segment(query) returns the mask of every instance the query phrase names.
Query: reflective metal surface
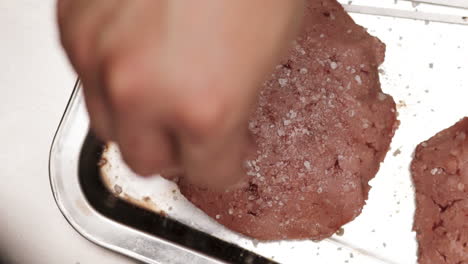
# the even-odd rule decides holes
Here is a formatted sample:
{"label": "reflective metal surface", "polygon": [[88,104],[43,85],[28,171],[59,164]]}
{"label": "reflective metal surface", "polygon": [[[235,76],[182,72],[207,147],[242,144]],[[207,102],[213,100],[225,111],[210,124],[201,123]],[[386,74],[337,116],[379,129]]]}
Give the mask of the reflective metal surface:
{"label": "reflective metal surface", "polygon": [[[90,204],[84,195],[78,177],[80,158],[83,143],[87,135],[89,122],[83,99],[78,83],[71,98],[56,135],[51,149],[49,167],[52,190],[58,206],[69,223],[81,234],[92,242],[146,263],[178,263],[183,264],[190,263],[211,264],[223,262],[196,252],[163,239],[141,232],[112,220],[97,212]],[[100,157],[95,157],[96,162]]]}

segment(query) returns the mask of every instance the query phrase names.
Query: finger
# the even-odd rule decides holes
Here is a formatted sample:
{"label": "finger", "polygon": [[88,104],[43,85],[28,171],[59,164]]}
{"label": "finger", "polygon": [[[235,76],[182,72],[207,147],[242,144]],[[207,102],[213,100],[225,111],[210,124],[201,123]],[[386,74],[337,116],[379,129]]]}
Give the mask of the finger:
{"label": "finger", "polygon": [[159,98],[156,93],[157,89],[154,85],[156,83],[151,74],[146,74],[143,70],[135,71],[135,68],[141,65],[141,57],[133,56],[131,50],[127,50],[126,54],[120,53],[108,58],[104,67],[105,71],[103,75],[105,80],[105,85],[108,90],[109,99],[112,110],[116,135],[116,140],[122,151],[123,157],[131,169],[141,175],[148,175],[160,172],[165,169],[175,167],[174,154],[172,148],[172,141],[169,132],[166,128],[163,117],[163,113],[160,111],[158,102]]}
{"label": "finger", "polygon": [[94,17],[101,12],[99,9],[94,8],[98,1],[94,1],[84,0],[80,1],[68,0],[59,0],[57,8],[57,15],[60,37],[61,42],[67,52],[71,62],[75,69],[79,66],[75,58],[82,58],[81,53],[85,53],[86,54],[89,49],[90,43],[91,31],[97,29],[91,26],[96,23]]}
{"label": "finger", "polygon": [[123,158],[131,169],[140,175],[147,176],[158,173],[169,173],[168,176],[172,176],[176,166],[173,157],[172,148],[167,132],[163,129],[157,127],[156,124],[150,124],[143,122],[138,122],[128,117],[120,116],[117,120],[117,135],[116,139],[121,150]]}
{"label": "finger", "polygon": [[72,64],[78,72],[86,71],[90,71],[90,65],[98,59],[96,45],[100,36],[104,33],[106,25],[112,22],[116,17],[117,11],[120,5],[118,0],[97,1],[89,0],[82,0],[78,1],[68,0],[60,0],[65,2],[58,17],[61,41],[70,59]]}
{"label": "finger", "polygon": [[178,181],[180,177],[184,175],[184,171],[183,168],[177,167],[170,167],[172,168],[163,169],[159,172],[160,176],[166,179],[177,182]]}
{"label": "finger", "polygon": [[181,144],[181,163],[184,168],[187,180],[199,186],[217,189],[222,189],[236,183],[245,176],[242,167],[243,162],[247,155],[251,147],[249,138],[247,132],[242,132],[246,130],[240,127],[231,130],[229,133],[222,133],[203,141],[193,141],[188,137],[183,137]]}
{"label": "finger", "polygon": [[[109,106],[104,98],[102,91],[103,90],[102,86],[100,82],[95,80],[87,81],[87,78],[82,78],[84,95],[87,108],[89,114],[91,129],[95,134],[99,138],[104,141],[110,141],[115,139],[114,128],[112,117]],[[95,76],[91,76],[92,79]]]}
{"label": "finger", "polygon": [[118,6],[116,1],[92,1],[88,0],[78,1],[67,1],[61,0],[65,2],[59,4],[59,18],[63,45],[68,52],[71,61],[78,73],[83,84],[86,103],[88,111],[90,115],[91,128],[99,138],[107,141],[113,139],[113,134],[111,114],[106,101],[103,86],[100,75],[100,54],[95,48],[96,44],[105,24],[110,23],[114,12]]}
{"label": "finger", "polygon": [[57,19],[59,24],[63,21],[70,9],[70,5],[75,1],[71,0],[58,0],[57,3],[57,7],[56,11],[57,15]]}

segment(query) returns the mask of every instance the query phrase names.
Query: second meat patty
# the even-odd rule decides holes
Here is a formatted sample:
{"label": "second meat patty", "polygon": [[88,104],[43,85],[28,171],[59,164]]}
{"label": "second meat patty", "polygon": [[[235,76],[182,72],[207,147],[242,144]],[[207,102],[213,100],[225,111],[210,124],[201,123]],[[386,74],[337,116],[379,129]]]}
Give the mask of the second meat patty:
{"label": "second meat patty", "polygon": [[427,141],[422,143],[417,147],[414,159],[411,166],[412,175],[416,191],[416,210],[414,228],[416,232],[419,245],[419,264],[468,264],[468,118],[465,118],[453,126],[439,133]]}

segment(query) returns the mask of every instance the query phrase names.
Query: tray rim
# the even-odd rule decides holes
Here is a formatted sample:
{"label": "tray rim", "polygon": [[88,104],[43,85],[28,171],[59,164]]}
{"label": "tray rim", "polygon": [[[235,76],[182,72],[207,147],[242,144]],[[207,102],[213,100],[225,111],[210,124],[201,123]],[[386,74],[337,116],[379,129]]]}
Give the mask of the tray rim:
{"label": "tray rim", "polygon": [[[61,213],[69,224],[82,236],[91,242],[100,246],[134,259],[147,263],[189,263],[212,264],[236,262],[249,263],[249,260],[253,260],[257,263],[276,263],[243,248],[224,241],[197,230],[195,231],[201,233],[208,237],[234,247],[228,249],[241,255],[239,259],[220,259],[203,252],[147,232],[135,226],[129,226],[122,223],[117,220],[107,216],[92,205],[82,188],[82,183],[80,179],[80,169],[83,148],[90,135],[89,128],[89,120],[84,105],[84,100],[81,90],[81,83],[79,78],[75,84],[52,141],[49,154],[49,180],[54,199]],[[175,220],[165,219],[170,222],[174,222],[191,230],[196,230]],[[111,195],[120,203],[128,203]],[[102,181],[101,177],[96,177],[96,181]],[[160,220],[163,216],[154,216]],[[138,209],[145,212],[149,211],[142,209]],[[71,129],[77,127],[81,129]]]}

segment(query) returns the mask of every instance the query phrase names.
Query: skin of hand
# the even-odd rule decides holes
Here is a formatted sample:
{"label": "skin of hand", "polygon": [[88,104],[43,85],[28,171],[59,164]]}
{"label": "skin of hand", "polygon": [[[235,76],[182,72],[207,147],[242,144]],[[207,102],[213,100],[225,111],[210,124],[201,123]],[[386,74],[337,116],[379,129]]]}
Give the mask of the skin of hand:
{"label": "skin of hand", "polygon": [[262,82],[272,69],[295,35],[301,19],[304,6],[303,0],[238,0],[234,1],[206,0],[193,1],[171,0],[58,0],[58,19],[61,41],[73,66],[81,78],[92,130],[103,140],[117,142],[126,163],[138,174],[147,175],[182,167],[184,178],[202,187],[223,188],[235,183],[243,176],[242,163],[250,143],[247,130],[247,122]]}

